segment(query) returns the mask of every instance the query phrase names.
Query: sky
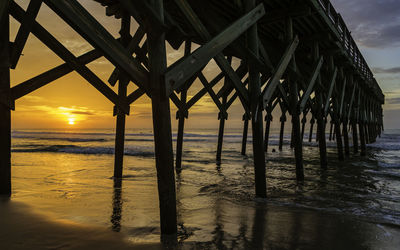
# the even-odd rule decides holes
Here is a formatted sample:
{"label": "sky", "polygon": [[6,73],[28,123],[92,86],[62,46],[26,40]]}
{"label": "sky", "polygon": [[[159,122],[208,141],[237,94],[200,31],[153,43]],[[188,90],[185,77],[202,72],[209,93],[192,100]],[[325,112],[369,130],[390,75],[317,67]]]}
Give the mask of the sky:
{"label": "sky", "polygon": [[[400,59],[400,0],[331,0],[337,11],[341,13],[360,49],[369,64],[386,96],[385,113],[385,128],[400,128],[400,122]],[[114,128],[116,119],[112,116],[113,105],[87,82],[76,73],[72,73],[16,101],[16,111],[13,112],[12,125],[14,129],[39,128],[58,128],[62,129],[83,128]],[[11,71],[11,81],[13,86],[63,63],[55,54],[48,49],[34,36],[30,35],[17,69]],[[51,11],[44,3],[36,20],[77,56],[93,48]],[[218,122],[217,118],[218,110],[212,102],[211,98],[207,95],[190,110],[187,126],[194,128],[212,128],[217,127]],[[127,120],[127,128],[152,128],[150,101],[145,95],[131,106],[131,113]],[[100,4],[90,0],[79,0],[107,29],[110,33],[117,37],[120,25],[118,20],[104,15],[105,10]],[[114,68],[106,59],[102,58],[88,65],[105,83]],[[241,119],[244,111],[237,101],[230,109],[228,127],[241,127]],[[182,49],[175,51],[167,46],[167,58],[169,65],[182,56]],[[206,78],[210,80],[216,73],[216,63],[210,63],[205,70]],[[15,37],[19,24],[11,19],[11,40]],[[172,125],[176,128],[175,116],[176,108],[171,103]],[[193,89],[188,93],[189,97],[195,94],[195,90],[200,89],[200,82],[195,82]],[[16,0],[22,7],[26,8],[28,0]],[[134,90],[133,84],[130,84],[129,91]],[[235,60],[233,65],[238,66]],[[135,25],[131,28],[133,33]]]}

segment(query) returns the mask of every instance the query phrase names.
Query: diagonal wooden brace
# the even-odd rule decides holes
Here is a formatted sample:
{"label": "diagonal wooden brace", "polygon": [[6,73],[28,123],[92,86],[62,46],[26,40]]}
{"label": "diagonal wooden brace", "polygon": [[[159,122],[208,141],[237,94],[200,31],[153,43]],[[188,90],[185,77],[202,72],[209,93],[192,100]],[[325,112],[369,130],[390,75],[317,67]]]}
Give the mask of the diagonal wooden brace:
{"label": "diagonal wooden brace", "polygon": [[299,43],[299,40],[297,36],[296,36],[286,50],[281,59],[279,63],[277,68],[276,68],[270,81],[263,92],[264,92],[262,95],[263,99],[263,103],[264,109],[269,102],[278,84],[280,84],[280,81],[289,64],[296,49]]}
{"label": "diagonal wooden brace", "polygon": [[314,89],[314,86],[316,82],[316,80],[318,76],[324,60],[322,55],[318,61],[317,61],[313,71],[306,91],[302,97],[302,99],[300,105],[300,112],[303,112],[309,98]]}
{"label": "diagonal wooden brace", "polygon": [[147,70],[143,68],[143,66],[128,54],[126,50],[92,15],[75,0],[63,1],[57,1],[45,0],[45,3],[58,15],[83,37],[95,48],[104,53],[104,56],[115,65],[126,72],[127,74],[136,85],[148,91],[148,86],[149,76]]}
{"label": "diagonal wooden brace", "polygon": [[[44,86],[70,73],[75,70],[67,63],[63,64],[45,72],[39,75],[21,83],[11,88],[11,94],[13,99],[16,100]],[[83,66],[101,57],[101,53],[95,50],[92,50],[78,57],[77,59]]]}
{"label": "diagonal wooden brace", "polygon": [[28,6],[24,20],[21,24],[14,42],[13,45],[11,53],[11,62],[10,60],[11,65],[10,68],[15,69],[27,40],[33,24],[37,16],[42,3],[42,0],[31,0]]}
{"label": "diagonal wooden brace", "polygon": [[333,91],[335,84],[336,78],[338,71],[337,67],[336,66],[332,74],[332,76],[330,82],[330,86],[328,94],[326,98],[326,100],[324,108],[324,115],[326,116],[328,114],[328,110],[330,105],[330,101]]}
{"label": "diagonal wooden brace", "polygon": [[[215,37],[188,56],[184,59],[171,66],[165,75],[165,79],[167,87],[170,86],[169,93],[183,85],[189,78],[203,67],[214,57],[215,57],[223,50],[263,16],[265,12],[262,4],[242,17]],[[241,87],[239,91],[244,90]],[[245,96],[247,94],[241,93]]]}
{"label": "diagonal wooden brace", "polygon": [[[50,49],[55,53],[71,67],[90,83],[94,87],[108,99],[116,105],[123,111],[129,115],[129,106],[122,100],[118,96],[115,92],[111,89],[97,76],[88,68],[83,64],[67,49],[53,36],[45,29],[39,24],[36,21],[32,27],[32,33]],[[24,13],[23,9],[14,2],[11,2],[11,14],[17,21],[21,22],[23,19]]]}

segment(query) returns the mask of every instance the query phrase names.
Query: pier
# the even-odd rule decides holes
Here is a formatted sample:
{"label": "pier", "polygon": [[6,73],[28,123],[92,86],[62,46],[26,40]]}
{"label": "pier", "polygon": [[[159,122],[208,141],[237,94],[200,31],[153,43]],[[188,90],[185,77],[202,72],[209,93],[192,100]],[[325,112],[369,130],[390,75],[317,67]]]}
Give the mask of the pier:
{"label": "pier", "polygon": [[[116,124],[114,179],[119,180],[123,177],[124,142],[126,118],[130,113],[130,107],[138,98],[147,95],[151,100],[160,211],[161,233],[167,235],[177,233],[175,175],[185,170],[182,164],[185,121],[190,117],[191,108],[205,96],[209,95],[219,111],[214,117],[219,120],[218,143],[216,150],[216,164],[222,164],[224,130],[230,108],[235,101],[240,103],[243,108],[243,137],[241,154],[245,155],[249,129],[251,126],[252,152],[254,160],[254,196],[267,199],[266,161],[271,123],[273,119],[281,123],[279,149],[282,149],[285,126],[291,126],[291,146],[294,150],[296,178],[298,182],[304,181],[303,150],[306,124],[310,122],[309,140],[318,140],[321,169],[328,168],[326,140],[335,140],[338,160],[342,161],[354,154],[366,155],[366,144],[374,143],[383,130],[383,106],[385,98],[366,61],[360,52],[340,14],[336,12],[329,0],[201,0],[96,0],[104,9],[104,18],[117,18],[120,22],[119,37],[115,37],[86,9],[76,0],[30,0],[26,10],[11,0],[1,0],[0,8],[0,195],[11,196],[11,112],[16,109],[16,100],[72,72],[76,72],[113,104]],[[42,43],[59,57],[64,63],[23,82],[11,85],[10,70],[16,69],[29,35],[37,37]],[[78,56],[69,51],[63,43],[36,21],[42,5],[46,5],[84,39],[94,49]],[[115,68],[106,83],[86,65],[102,57],[106,58]],[[170,102],[177,107],[176,117],[178,124],[177,142],[174,155]],[[215,61],[219,72],[214,79],[207,79],[203,71],[210,61]],[[182,52],[182,57],[171,64],[167,64],[167,45],[174,50]],[[11,16],[20,23],[15,40],[10,42],[10,20]],[[203,87],[193,96],[188,96],[188,91],[197,80]],[[281,116],[273,117],[273,110],[281,110]],[[132,83],[136,89],[128,94],[128,87]],[[114,85],[119,89],[116,93],[113,89]]]}

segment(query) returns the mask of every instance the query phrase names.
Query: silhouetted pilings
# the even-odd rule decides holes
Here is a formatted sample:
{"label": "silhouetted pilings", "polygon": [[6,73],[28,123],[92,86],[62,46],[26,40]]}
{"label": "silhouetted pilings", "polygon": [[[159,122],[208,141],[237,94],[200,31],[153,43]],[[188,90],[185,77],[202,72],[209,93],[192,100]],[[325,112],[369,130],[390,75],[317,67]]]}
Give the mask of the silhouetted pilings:
{"label": "silhouetted pilings", "polygon": [[[354,153],[366,154],[366,144],[374,142],[383,130],[383,110],[384,96],[339,14],[335,12],[329,1],[308,0],[307,6],[314,15],[299,15],[279,9],[266,15],[263,4],[256,5],[256,1],[211,1],[173,0],[164,6],[164,0],[136,1],[96,0],[106,6],[106,13],[121,19],[120,38],[116,39],[76,0],[64,1],[43,0],[46,4],[95,49],[77,57],[35,20],[42,1],[31,1],[26,11],[13,1],[3,0],[0,4],[0,56],[0,194],[11,195],[11,113],[15,100],[73,71],[78,73],[109,100],[113,103],[116,124],[114,177],[117,182],[123,175],[123,164],[126,115],[129,115],[130,105],[145,94],[151,99],[161,227],[162,234],[177,234],[174,160],[171,129],[170,100],[177,108],[178,127],[175,168],[179,173],[182,169],[184,126],[190,110],[204,95],[208,94],[219,111],[219,126],[216,162],[222,165],[223,136],[229,108],[237,99],[244,110],[241,154],[246,155],[247,134],[251,120],[255,181],[255,196],[266,197],[265,157],[268,146],[274,111],[279,104],[280,112],[279,150],[283,150],[286,115],[291,116],[291,145],[294,149],[297,181],[303,180],[303,139],[308,115],[310,119],[309,141],[311,142],[316,121],[316,140],[319,146],[321,168],[327,168],[326,125],[329,116],[331,122],[330,139],[335,138],[339,160],[351,154],[347,126],[351,123]],[[10,64],[15,69],[29,34],[33,34],[66,63],[10,88]],[[115,68],[108,82],[104,82],[85,65],[101,57],[105,57]],[[184,56],[167,66],[166,41],[176,51],[185,43]],[[217,63],[220,73],[209,82],[202,72],[212,59]],[[9,14],[22,24],[14,42],[9,42]],[[194,96],[189,96],[188,91],[197,79],[204,85]],[[135,34],[131,35],[131,16],[139,24]],[[128,95],[128,86],[132,81],[138,88]],[[281,8],[292,6],[288,0],[281,0]],[[118,93],[114,92],[108,85],[114,86],[118,81]],[[240,67],[234,68],[232,59],[240,61]],[[222,79],[225,83],[218,91],[214,91]],[[191,43],[200,45],[192,52]],[[305,12],[301,5],[297,11]],[[118,213],[118,204],[114,207]],[[118,191],[115,195],[118,201]]]}
{"label": "silhouetted pilings", "polygon": [[9,18],[8,12],[10,0],[5,0],[0,2],[0,75],[0,146],[0,195],[11,196],[11,112],[13,102],[10,91],[10,57],[9,28]]}

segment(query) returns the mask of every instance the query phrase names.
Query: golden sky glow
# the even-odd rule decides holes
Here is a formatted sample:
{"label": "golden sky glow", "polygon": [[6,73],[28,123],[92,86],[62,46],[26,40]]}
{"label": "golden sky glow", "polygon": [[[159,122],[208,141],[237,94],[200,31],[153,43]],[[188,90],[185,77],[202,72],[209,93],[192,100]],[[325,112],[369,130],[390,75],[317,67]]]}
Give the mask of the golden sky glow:
{"label": "golden sky glow", "polygon": [[[78,74],[73,72],[42,88],[16,101],[16,110],[13,114],[13,128],[65,128],[69,127],[84,128],[113,128],[115,124],[115,117],[113,117],[113,105]],[[12,86],[22,82],[63,63],[64,62],[45,46],[34,36],[30,35],[17,69],[11,71]],[[93,48],[66,24],[43,3],[37,21],[42,25],[77,57]],[[210,97],[206,94],[190,111],[187,123],[188,127],[201,128],[217,127],[218,110]],[[131,106],[131,113],[127,120],[127,128],[152,128],[150,100],[145,95]],[[120,21],[106,16],[104,7],[92,0],[78,0],[81,4],[85,6],[106,28],[115,37],[119,37]],[[101,58],[87,65],[87,66],[106,82],[114,68],[106,59]],[[237,100],[229,110],[229,120],[226,127],[232,126],[240,129],[243,112],[243,108]],[[178,51],[173,50],[167,45],[168,54],[167,59],[169,65],[178,59],[183,55],[183,47]],[[219,71],[215,63],[211,62],[206,68],[204,72],[207,79],[212,79]],[[18,30],[19,24],[11,18],[11,39],[13,40]],[[203,87],[197,80],[188,93],[189,98]],[[176,107],[171,103],[171,112],[172,126],[176,127],[175,115]],[[27,5],[28,0],[16,0],[24,9]],[[131,83],[129,87],[129,92],[137,88]],[[216,92],[222,86],[223,81],[215,88]],[[279,122],[279,119],[274,119],[274,123]],[[131,27],[133,35],[135,27]],[[275,117],[279,116],[278,110]],[[194,119],[199,116],[202,119]],[[236,67],[238,62],[234,61]],[[114,91],[118,90],[114,87]]]}

